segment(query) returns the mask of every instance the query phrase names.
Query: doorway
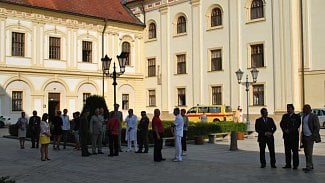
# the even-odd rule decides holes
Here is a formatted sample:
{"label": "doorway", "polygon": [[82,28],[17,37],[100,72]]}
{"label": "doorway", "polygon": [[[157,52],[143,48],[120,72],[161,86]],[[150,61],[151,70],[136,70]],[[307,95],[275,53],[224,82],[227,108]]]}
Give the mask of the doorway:
{"label": "doorway", "polygon": [[53,119],[56,113],[56,111],[60,110],[60,93],[49,93],[48,96],[48,106],[49,122],[53,121]]}

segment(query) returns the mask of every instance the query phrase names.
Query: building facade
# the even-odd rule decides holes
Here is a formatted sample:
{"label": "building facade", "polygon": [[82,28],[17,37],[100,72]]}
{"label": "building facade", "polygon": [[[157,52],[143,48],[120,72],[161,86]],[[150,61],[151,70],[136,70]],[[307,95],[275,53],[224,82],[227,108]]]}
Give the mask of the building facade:
{"label": "building facade", "polygon": [[[322,61],[325,57],[325,53],[320,50],[324,48],[325,37],[321,35],[316,37],[317,33],[325,31],[325,26],[320,24],[325,2],[320,0],[293,0],[289,1],[277,0],[161,0],[130,0],[127,5],[137,17],[147,25],[144,34],[144,57],[147,70],[145,74],[144,84],[146,91],[147,110],[151,110],[157,106],[169,114],[175,106],[187,108],[199,104],[221,104],[230,105],[233,109],[241,105],[245,112],[248,105],[250,113],[258,116],[261,107],[266,107],[271,115],[286,112],[286,103],[293,103],[298,111],[302,110],[303,96],[305,96],[305,103],[310,103],[314,107],[323,107],[325,102],[324,83],[325,79],[324,74],[325,65]],[[259,69],[258,81],[249,87],[249,100],[247,105],[245,86],[238,84],[235,72],[240,68],[244,73],[243,82],[247,74],[250,82],[252,80],[250,72],[252,68]],[[302,57],[304,62],[304,85],[302,81]]]}
{"label": "building facade", "polygon": [[[39,115],[46,112],[53,116],[56,110],[68,109],[70,116],[75,111],[81,111],[87,97],[91,95],[104,95],[109,109],[113,110],[113,92],[112,79],[103,75],[101,59],[105,54],[112,58],[112,62],[116,62],[118,72],[119,66],[116,56],[123,51],[129,52],[129,58],[125,73],[117,79],[117,103],[121,104],[121,110],[126,113],[128,108],[134,108],[139,113],[144,99],[143,86],[144,88],[141,59],[142,42],[143,24],[135,17],[118,1],[109,2],[107,1],[93,0],[91,5],[83,1],[72,0],[68,1],[40,0],[15,2],[10,0],[0,0],[0,7],[0,102],[0,114],[13,118],[10,123],[15,123],[21,112],[25,111],[27,115],[31,115],[33,110],[37,110]],[[105,9],[99,10],[100,7],[108,7]],[[112,63],[110,72],[112,72]]]}

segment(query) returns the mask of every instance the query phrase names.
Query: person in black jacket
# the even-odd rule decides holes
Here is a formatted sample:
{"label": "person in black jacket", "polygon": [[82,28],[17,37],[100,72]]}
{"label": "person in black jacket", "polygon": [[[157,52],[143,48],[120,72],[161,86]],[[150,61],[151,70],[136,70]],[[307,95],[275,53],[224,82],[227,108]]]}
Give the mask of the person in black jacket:
{"label": "person in black jacket", "polygon": [[[31,133],[31,137],[32,147],[30,148],[39,148],[39,143],[40,129],[40,125],[41,119],[38,115],[37,117],[37,111],[35,110],[33,111],[33,115],[34,116],[30,117],[29,122],[29,126]],[[36,141],[36,145],[35,147],[35,143]]]}
{"label": "person in black jacket", "polygon": [[283,114],[280,124],[281,128],[283,132],[284,145],[285,147],[286,165],[282,168],[291,168],[291,150],[293,154],[293,169],[297,169],[299,162],[298,147],[299,149],[299,130],[301,123],[301,119],[299,115],[294,113],[294,108],[293,104],[287,104],[287,114]]}
{"label": "person in black jacket", "polygon": [[266,108],[262,108],[261,111],[261,117],[257,119],[256,118],[255,126],[255,130],[258,134],[258,139],[260,151],[260,158],[261,168],[265,168],[266,164],[265,155],[265,150],[267,144],[269,150],[270,156],[271,166],[272,168],[276,168],[275,163],[276,163],[275,154],[274,137],[273,135],[276,130],[276,126],[273,119],[269,117],[267,117],[268,113]]}
{"label": "person in black jacket", "polygon": [[143,145],[144,147],[144,149],[143,153],[148,153],[148,132],[149,118],[147,116],[145,111],[141,111],[141,117],[140,121],[138,125],[139,137],[139,150],[135,153],[142,153]]}

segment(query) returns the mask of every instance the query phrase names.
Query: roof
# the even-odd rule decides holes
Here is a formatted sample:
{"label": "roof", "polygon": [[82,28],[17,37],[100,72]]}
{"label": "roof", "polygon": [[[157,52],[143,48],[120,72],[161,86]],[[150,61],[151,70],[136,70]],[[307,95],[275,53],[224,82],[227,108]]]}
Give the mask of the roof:
{"label": "roof", "polygon": [[121,3],[121,0],[0,0],[0,2],[8,3],[13,4],[30,7],[44,9],[51,11],[58,11],[64,13],[75,14],[77,15],[88,16],[96,18],[105,19],[114,21],[128,23],[132,24],[143,25],[143,23],[133,15],[131,11]]}

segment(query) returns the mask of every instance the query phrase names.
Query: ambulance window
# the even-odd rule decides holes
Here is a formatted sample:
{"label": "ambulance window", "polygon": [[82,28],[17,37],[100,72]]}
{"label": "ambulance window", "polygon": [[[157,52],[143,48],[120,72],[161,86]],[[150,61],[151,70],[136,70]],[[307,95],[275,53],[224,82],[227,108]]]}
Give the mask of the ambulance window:
{"label": "ambulance window", "polygon": [[209,113],[220,113],[221,112],[221,108],[219,107],[209,107]]}
{"label": "ambulance window", "polygon": [[186,112],[188,113],[196,113],[196,107],[193,107]]}
{"label": "ambulance window", "polygon": [[199,107],[198,109],[198,113],[203,113],[203,112],[207,113],[208,111],[208,107]]}
{"label": "ambulance window", "polygon": [[225,111],[228,112],[232,112],[232,108],[230,106],[226,106]]}

